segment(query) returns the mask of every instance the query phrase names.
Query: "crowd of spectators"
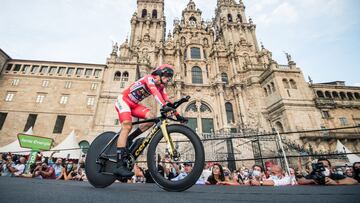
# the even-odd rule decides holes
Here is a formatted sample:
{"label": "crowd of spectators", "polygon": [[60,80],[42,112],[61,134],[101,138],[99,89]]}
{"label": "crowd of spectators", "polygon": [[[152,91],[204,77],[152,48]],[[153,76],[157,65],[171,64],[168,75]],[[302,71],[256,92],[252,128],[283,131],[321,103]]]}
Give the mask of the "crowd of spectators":
{"label": "crowd of spectators", "polygon": [[[223,185],[238,186],[242,185],[253,186],[276,186],[299,185],[352,185],[360,183],[360,162],[356,162],[351,166],[337,167],[333,167],[328,159],[319,159],[313,164],[312,169],[308,168],[304,170],[300,168],[295,169],[290,167],[288,171],[273,162],[269,161],[265,163],[265,168],[259,165],[254,165],[250,168],[245,167],[232,171],[220,163],[206,163],[199,179],[195,184],[204,185]],[[9,153],[0,155],[0,170],[1,176],[21,177],[45,179],[70,180],[82,181],[87,179],[84,168],[84,157],[79,160],[74,160],[58,158],[53,158],[54,153],[48,158],[43,157],[40,152],[35,162],[26,170],[26,157],[11,154]],[[181,164],[174,163],[168,158],[164,158],[158,160],[158,172],[170,181],[177,181],[186,177],[192,171],[193,163],[189,161],[185,161]],[[134,170],[134,176],[130,179],[124,179],[119,181],[130,183],[154,183],[148,171],[135,163]]]}

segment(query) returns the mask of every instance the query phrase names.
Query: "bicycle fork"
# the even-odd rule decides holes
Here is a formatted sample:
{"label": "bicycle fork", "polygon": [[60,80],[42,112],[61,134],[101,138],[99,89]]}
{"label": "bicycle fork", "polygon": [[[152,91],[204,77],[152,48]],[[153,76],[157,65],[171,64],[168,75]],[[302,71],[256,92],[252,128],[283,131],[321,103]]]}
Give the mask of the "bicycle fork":
{"label": "bicycle fork", "polygon": [[174,144],[171,137],[168,133],[167,129],[167,125],[170,123],[166,120],[164,120],[161,125],[160,128],[165,139],[169,147],[169,152],[171,157],[173,157],[177,154],[176,150],[174,146]]}

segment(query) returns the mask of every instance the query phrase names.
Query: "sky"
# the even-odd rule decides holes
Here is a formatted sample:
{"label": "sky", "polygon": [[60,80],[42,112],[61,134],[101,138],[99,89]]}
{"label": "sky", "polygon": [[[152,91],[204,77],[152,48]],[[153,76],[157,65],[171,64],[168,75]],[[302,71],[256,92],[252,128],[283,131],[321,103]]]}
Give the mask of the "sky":
{"label": "sky", "polygon": [[[23,59],[89,63],[104,64],[111,51],[113,42],[123,43],[130,32],[130,20],[132,15],[136,10],[136,0],[58,0],[54,1],[42,0],[1,0],[0,15],[0,48],[14,59]],[[309,75],[315,83],[335,81],[345,81],[347,86],[360,86],[360,67],[358,59],[360,59],[360,1],[356,0],[243,0],[247,18],[251,17],[256,25],[256,31],[258,42],[262,42],[266,48],[273,53],[273,58],[280,64],[286,64],[287,62],[284,52],[291,54],[292,58],[302,70],[307,81]],[[173,29],[173,20],[181,17],[181,13],[190,0],[165,0],[165,14],[167,22],[167,33]],[[217,0],[193,0],[202,13],[202,19],[211,20],[214,16]]]}

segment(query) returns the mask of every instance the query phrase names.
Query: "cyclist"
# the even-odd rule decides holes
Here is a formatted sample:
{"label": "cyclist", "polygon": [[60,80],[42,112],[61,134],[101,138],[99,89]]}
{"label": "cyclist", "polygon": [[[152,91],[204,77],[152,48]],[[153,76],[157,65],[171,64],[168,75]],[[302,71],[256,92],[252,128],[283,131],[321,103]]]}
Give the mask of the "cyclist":
{"label": "cyclist", "polygon": [[[130,177],[134,175],[128,168],[124,166],[124,161],[128,154],[127,146],[129,146],[133,139],[151,127],[154,123],[145,123],[140,125],[133,133],[129,134],[132,128],[132,116],[144,119],[149,119],[154,117],[149,108],[139,104],[143,99],[151,95],[154,95],[156,101],[162,106],[169,105],[170,107],[172,103],[165,91],[165,85],[170,81],[171,81],[174,74],[174,67],[168,64],[159,65],[150,75],[145,76],[132,84],[119,95],[115,104],[116,111],[117,111],[122,128],[117,143],[117,165],[113,172],[116,175],[124,177]],[[176,119],[182,122],[186,122],[188,120],[175,112]]]}

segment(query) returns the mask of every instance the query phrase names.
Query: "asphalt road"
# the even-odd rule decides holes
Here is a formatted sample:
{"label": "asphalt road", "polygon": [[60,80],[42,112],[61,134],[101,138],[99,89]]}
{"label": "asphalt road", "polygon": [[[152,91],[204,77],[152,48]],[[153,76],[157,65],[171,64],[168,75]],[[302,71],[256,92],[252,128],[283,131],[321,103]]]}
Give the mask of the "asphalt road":
{"label": "asphalt road", "polygon": [[218,203],[233,202],[324,202],[328,203],[333,202],[355,202],[360,203],[360,185],[352,186],[297,186],[275,187],[225,186],[214,186],[196,185],[184,192],[167,192],[161,189],[154,184],[132,184],[116,183],[106,188],[100,189],[92,187],[88,182],[45,180],[20,178],[0,177],[0,203],[22,202],[31,203],[39,203],[44,202],[48,203],[59,202],[98,202],[102,203],[109,202],[124,202],[129,203],[136,202],[149,203],[153,202],[160,203],[164,202],[169,203],[175,202],[190,203],[204,202],[209,203],[214,202]]}

